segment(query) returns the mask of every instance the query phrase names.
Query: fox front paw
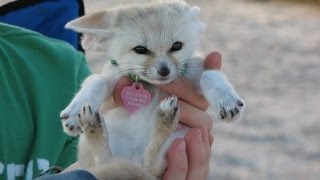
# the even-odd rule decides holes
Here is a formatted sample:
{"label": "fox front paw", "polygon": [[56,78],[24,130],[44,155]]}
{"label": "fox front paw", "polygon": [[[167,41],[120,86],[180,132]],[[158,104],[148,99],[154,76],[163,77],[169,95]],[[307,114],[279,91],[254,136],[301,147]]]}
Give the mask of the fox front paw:
{"label": "fox front paw", "polygon": [[71,104],[60,113],[60,117],[62,121],[63,129],[65,133],[71,136],[76,136],[80,134],[81,133],[81,129],[79,125],[79,123],[77,117],[80,112],[81,108],[86,102],[80,103],[82,102],[71,102]]}
{"label": "fox front paw", "polygon": [[61,117],[63,129],[63,131],[67,134],[71,136],[76,136],[80,134],[81,130],[80,126],[79,125],[78,121],[74,115],[74,117],[72,116],[65,115],[61,116]]}
{"label": "fox front paw", "polygon": [[227,97],[224,101],[222,101],[218,102],[218,106],[219,116],[222,120],[229,122],[237,120],[241,118],[243,111],[244,104],[243,101],[238,98],[234,96],[230,96],[229,100]]}
{"label": "fox front paw", "polygon": [[202,76],[200,83],[201,89],[204,95],[208,102],[215,112],[215,113],[220,119],[228,122],[235,121],[240,119],[244,110],[245,105],[244,102],[235,91],[231,84],[230,84],[222,73],[218,71],[205,71]]}

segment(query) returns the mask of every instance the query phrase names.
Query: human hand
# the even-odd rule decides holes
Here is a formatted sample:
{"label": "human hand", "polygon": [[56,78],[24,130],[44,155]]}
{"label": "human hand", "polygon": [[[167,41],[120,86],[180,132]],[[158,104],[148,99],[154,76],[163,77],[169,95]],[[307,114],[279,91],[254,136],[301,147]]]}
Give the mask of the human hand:
{"label": "human hand", "polygon": [[[177,139],[172,143],[168,151],[167,158],[167,169],[164,174],[163,179],[166,180],[188,180],[197,179],[201,180],[208,179],[211,150],[211,146],[213,142],[213,137],[210,133],[213,125],[213,122],[209,115],[205,111],[208,107],[208,102],[193,88],[191,83],[181,82],[177,81],[166,87],[162,87],[163,89],[171,94],[177,95],[180,99],[180,110],[181,116],[180,121],[190,127],[185,137]],[[221,55],[216,52],[212,52],[207,57],[204,63],[205,69],[221,69]],[[178,90],[182,89],[188,89],[187,93]],[[177,86],[175,87],[169,87],[171,86]]]}
{"label": "human hand", "polygon": [[167,168],[163,176],[163,180],[192,180],[196,179],[200,180],[204,180],[208,179],[209,172],[209,168],[211,152],[211,146],[213,142],[213,136],[208,132],[207,128],[202,127],[200,128],[195,128],[189,129],[185,137],[177,139],[172,143],[168,151],[167,156]]}

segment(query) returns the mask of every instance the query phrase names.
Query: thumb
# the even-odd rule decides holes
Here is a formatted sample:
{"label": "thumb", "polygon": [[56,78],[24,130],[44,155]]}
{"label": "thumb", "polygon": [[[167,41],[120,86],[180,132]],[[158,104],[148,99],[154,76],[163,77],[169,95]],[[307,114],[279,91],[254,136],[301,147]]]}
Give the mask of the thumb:
{"label": "thumb", "polygon": [[222,65],[222,57],[220,53],[218,52],[211,52],[206,58],[204,62],[204,68],[207,70],[213,69],[216,70],[220,70]]}

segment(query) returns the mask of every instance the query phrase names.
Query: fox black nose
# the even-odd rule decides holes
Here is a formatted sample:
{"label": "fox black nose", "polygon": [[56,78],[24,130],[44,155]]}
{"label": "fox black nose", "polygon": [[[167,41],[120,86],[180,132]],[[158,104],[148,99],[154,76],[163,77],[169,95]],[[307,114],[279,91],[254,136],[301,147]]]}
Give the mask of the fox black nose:
{"label": "fox black nose", "polygon": [[169,75],[170,74],[170,70],[167,66],[163,66],[158,70],[158,74],[163,77],[165,77]]}

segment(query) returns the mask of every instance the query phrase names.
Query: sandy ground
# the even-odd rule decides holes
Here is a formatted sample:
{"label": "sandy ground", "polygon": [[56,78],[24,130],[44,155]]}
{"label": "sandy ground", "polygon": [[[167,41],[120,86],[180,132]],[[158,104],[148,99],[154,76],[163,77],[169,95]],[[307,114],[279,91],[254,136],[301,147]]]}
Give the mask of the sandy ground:
{"label": "sandy ground", "polygon": [[[311,180],[320,179],[320,122],[320,115],[319,111],[320,103],[320,6],[315,3],[300,3],[306,1],[296,1],[288,3],[282,1],[252,0],[194,0],[189,2],[197,5],[202,9],[201,18],[208,26],[202,42],[203,51],[219,50],[223,56],[223,69],[237,90],[246,101],[247,107],[242,121],[229,124],[222,122],[215,121],[214,128],[215,142],[213,146],[210,179],[224,179],[229,180],[248,179],[283,179],[298,180],[302,179]],[[87,13],[111,7],[117,4],[131,2],[127,0],[86,0]],[[89,61],[94,71],[98,71],[104,59],[95,57]],[[133,2],[147,2],[142,0]]]}

